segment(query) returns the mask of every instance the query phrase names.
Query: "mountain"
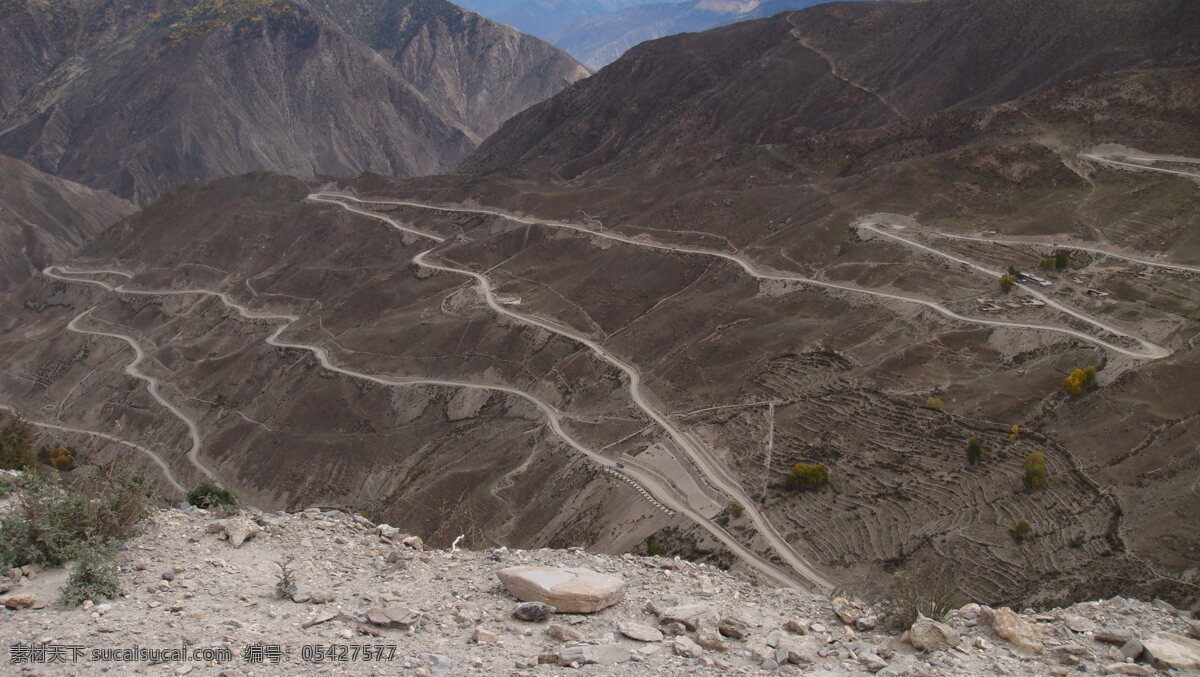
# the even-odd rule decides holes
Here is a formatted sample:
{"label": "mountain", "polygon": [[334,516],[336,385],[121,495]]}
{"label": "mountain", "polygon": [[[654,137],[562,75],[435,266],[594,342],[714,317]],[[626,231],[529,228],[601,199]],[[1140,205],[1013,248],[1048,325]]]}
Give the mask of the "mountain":
{"label": "mountain", "polygon": [[644,4],[639,0],[523,0],[487,15],[503,23],[509,24],[524,32],[550,40],[550,36],[582,20],[594,17],[602,17],[614,12]]}
{"label": "mountain", "polygon": [[798,10],[819,4],[826,0],[749,0],[744,2],[716,0],[686,0],[681,2],[643,4],[596,15],[590,15],[547,32],[523,28],[529,32],[542,36],[569,53],[589,67],[597,70],[612,62],[631,47],[647,40],[688,32],[695,32],[742,21],[767,17],[785,11]]}
{"label": "mountain", "polygon": [[17,160],[0,155],[0,291],[26,279],[54,261],[62,258],[99,233],[102,229],[136,210],[133,205],[112,195],[47,175]]}
{"label": "mountain", "polygon": [[1196,25],[1196,6],[1176,2],[1034,3],[1023,0],[936,0],[917,3],[841,3],[697,34],[674,36],[639,46],[594,77],[513,118],[461,164],[464,171],[475,172],[551,169],[567,179],[656,155],[682,145],[763,144],[795,142],[806,137],[909,121],[952,108],[998,104],[1074,78],[1127,68],[1145,59],[1195,51],[1195,40],[1174,25]]}
{"label": "mountain", "polygon": [[306,179],[259,172],[180,186],[97,236],[61,265],[0,295],[0,400],[79,448],[81,466],[116,459],[151,472],[171,501],[210,473],[262,510],[338,505],[447,546],[457,537],[518,548],[583,545],[595,552],[660,552],[731,568],[778,585],[849,590],[875,600],[929,581],[981,603],[1047,607],[1066,601],[1136,595],[1188,606],[1200,599],[1196,438],[1200,440],[1200,190],[1200,82],[1199,9],[1189,0],[933,0],[835,4],[641,44],[599,73],[512,117],[450,174]]}
{"label": "mountain", "polygon": [[101,0],[51,4],[13,0],[0,13],[0,36],[10,47],[0,59],[0,152],[25,160],[39,169],[144,203],[178,183],[258,169],[274,169],[302,175],[353,173],[368,170],[397,174],[422,174],[449,168],[506,117],[585,75],[587,71],[553,47],[438,0],[358,2],[353,4],[280,0],[165,0],[117,7]]}

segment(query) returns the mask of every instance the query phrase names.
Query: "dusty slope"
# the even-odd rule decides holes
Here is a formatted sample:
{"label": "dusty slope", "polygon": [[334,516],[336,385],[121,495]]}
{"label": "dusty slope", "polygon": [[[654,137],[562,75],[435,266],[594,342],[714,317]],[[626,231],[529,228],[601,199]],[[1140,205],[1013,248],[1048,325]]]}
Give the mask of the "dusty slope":
{"label": "dusty slope", "polygon": [[51,263],[74,250],[105,227],[134,211],[133,205],[110,194],[49,176],[17,160],[0,155],[0,291],[22,281]]}
{"label": "dusty slope", "polygon": [[1117,70],[1146,59],[1197,53],[1192,36],[1200,22],[1200,8],[1180,0],[1035,3],[1024,0],[937,0],[917,3],[837,3],[698,34],[676,36],[641,45],[595,77],[516,117],[461,165],[465,171],[552,172],[563,178],[608,173],[630,162],[644,164],[695,145],[794,143],[828,133],[867,129],[924,116],[958,106],[984,106],[1010,100],[1071,79]]}
{"label": "dusty slope", "polygon": [[[960,648],[921,653],[901,640],[896,630],[843,623],[834,605],[854,624],[879,612],[809,594],[754,585],[743,578],[688,562],[658,557],[616,557],[579,550],[424,550],[399,545],[403,535],[336,511],[251,515],[263,531],[236,549],[218,537],[224,520],[192,509],[159,511],[145,536],[134,538],[119,556],[123,597],[75,609],[53,604],[66,574],[61,568],[18,579],[3,600],[32,594],[43,609],[0,610],[0,631],[10,642],[84,647],[71,674],[103,674],[114,666],[94,659],[92,651],[107,648],[177,649],[182,642],[220,660],[171,660],[155,665],[136,659],[119,665],[123,674],[161,674],[164,668],[198,675],[320,670],[322,674],[389,674],[398,669],[416,674],[560,674],[572,659],[590,674],[617,675],[705,674],[742,675],[814,673],[908,675],[1053,675],[1073,673],[1155,675],[1149,657],[1128,665],[1115,642],[1131,636],[1151,644],[1164,636],[1184,648],[1200,645],[1186,636],[1200,632],[1196,622],[1165,604],[1113,598],[1022,617],[1043,647],[1035,654],[1019,649],[987,625],[989,610],[970,604],[950,614],[947,631]],[[517,601],[498,584],[497,570],[522,565],[589,568],[624,580],[624,600],[595,614],[555,614],[540,623],[512,618]],[[367,620],[368,608],[411,608],[417,619],[410,630],[378,627]],[[301,588],[297,602],[274,598],[277,564],[289,558]],[[697,631],[667,622],[663,612],[692,605],[713,617]],[[248,662],[241,653],[255,643],[286,651],[277,664]],[[21,664],[22,675],[60,674],[61,666]],[[726,630],[739,620],[744,633],[739,639],[716,634],[717,618]],[[590,665],[585,653],[600,649],[607,660]],[[622,628],[649,641],[637,641],[621,633]],[[343,645],[349,661],[335,658]]]}
{"label": "dusty slope", "polygon": [[364,44],[359,23],[340,28],[345,12],[292,0],[246,0],[234,3],[172,1],[113,8],[97,0],[52,6],[21,1],[7,3],[0,19],[0,32],[7,46],[0,71],[0,150],[56,175],[110,191],[143,204],[176,184],[258,169],[272,169],[301,175],[354,173],[369,170],[408,176],[448,169],[505,118],[587,73],[573,60],[550,46],[438,0],[360,3],[364,22],[377,23],[369,37],[381,53]]}

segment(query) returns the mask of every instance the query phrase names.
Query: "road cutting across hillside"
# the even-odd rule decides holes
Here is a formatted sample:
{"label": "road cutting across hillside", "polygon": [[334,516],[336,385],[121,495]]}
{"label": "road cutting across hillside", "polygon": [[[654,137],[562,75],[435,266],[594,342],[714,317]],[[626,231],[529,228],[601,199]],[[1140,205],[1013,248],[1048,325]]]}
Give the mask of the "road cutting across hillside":
{"label": "road cutting across hillside", "polygon": [[[807,587],[829,589],[834,585],[810,563],[800,556],[757,508],[749,497],[716,456],[693,436],[679,429],[647,400],[643,391],[641,375],[635,368],[584,334],[541,318],[516,311],[498,300],[490,283],[485,276],[470,270],[428,261],[429,250],[416,255],[413,260],[418,265],[466,276],[474,279],[488,306],[497,313],[582,343],[596,355],[625,374],[630,382],[629,388],[633,402],[669,435],[675,443],[699,469],[706,481],[741,505],[745,514],[778,555],[801,576]],[[383,221],[404,232],[421,233],[387,216],[355,208],[339,199],[341,194],[314,194],[309,196],[313,201],[337,205],[350,211]],[[713,533],[724,531],[702,516],[702,526]],[[738,547],[739,551],[750,552],[745,547]]]}
{"label": "road cutting across hillside", "polygon": [[[282,348],[304,350],[312,354],[324,369],[350,377],[390,387],[430,385],[495,391],[510,394],[529,401],[542,411],[552,431],[571,447],[607,470],[624,475],[642,487],[655,506],[683,514],[717,538],[751,566],[777,585],[796,586],[799,581],[742,544],[691,506],[688,495],[692,491],[678,485],[683,478],[668,480],[653,470],[632,459],[614,460],[590,449],[570,435],[562,426],[563,413],[537,396],[512,387],[423,377],[382,376],[346,369],[333,363],[327,350],[321,346],[282,339],[281,335],[301,318],[295,315],[254,311],[235,301],[225,293],[206,289],[184,290],[138,290],[110,284],[101,280],[68,277],[67,275],[114,274],[131,277],[128,273],[114,270],[73,270],[52,266],[43,271],[47,276],[64,281],[96,285],[114,293],[149,296],[198,295],[213,297],[246,319],[283,322],[264,340],[270,345]],[[155,385],[152,396],[195,431],[194,448],[198,454],[199,434],[195,420],[161,397],[157,390],[157,381],[137,371],[137,376]],[[105,332],[95,332],[68,326],[72,330],[120,338],[133,347],[139,363],[144,357],[144,352],[135,340],[123,335]],[[427,252],[422,252],[413,260],[432,268],[441,268],[421,261]],[[822,582],[803,581],[807,584],[821,586]]]}
{"label": "road cutting across hillside", "polygon": [[[750,276],[759,279],[789,281],[862,294],[924,306],[952,319],[973,324],[1060,333],[1089,342],[1115,352],[1139,359],[1160,359],[1171,354],[1169,350],[1134,337],[1129,337],[1143,344],[1145,351],[1135,351],[1108,342],[1086,333],[1065,327],[1033,323],[978,318],[962,315],[936,302],[908,295],[886,292],[821,280],[791,273],[764,271],[752,262],[740,255],[697,247],[665,244],[604,231],[577,224],[515,216],[499,210],[430,205],[417,202],[382,199],[360,198],[338,193],[326,193],[322,195],[349,199],[362,203],[392,204],[424,209],[496,216],[524,224],[568,229],[594,236],[638,246],[676,252],[712,256],[734,262]],[[1114,334],[1125,336],[1129,335],[1117,329]],[[1094,319],[1083,316],[1084,321],[1095,323]],[[1077,312],[1065,311],[1078,316]]]}

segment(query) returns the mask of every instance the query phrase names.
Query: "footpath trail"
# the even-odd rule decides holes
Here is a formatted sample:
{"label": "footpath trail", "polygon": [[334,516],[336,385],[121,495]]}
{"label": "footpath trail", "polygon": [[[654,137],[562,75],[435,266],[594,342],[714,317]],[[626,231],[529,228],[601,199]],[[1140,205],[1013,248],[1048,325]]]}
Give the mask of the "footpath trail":
{"label": "footpath trail", "polygon": [[[43,271],[47,276],[64,281],[97,285],[113,293],[149,296],[200,295],[215,298],[247,320],[273,321],[282,323],[264,340],[270,345],[281,348],[303,350],[312,354],[324,369],[350,377],[390,387],[431,385],[494,391],[514,395],[532,403],[544,414],[551,430],[572,448],[610,472],[614,472],[630,479],[644,491],[643,495],[657,508],[681,513],[709,532],[776,585],[797,586],[796,579],[739,542],[724,530],[691,507],[686,498],[688,491],[669,484],[659,474],[629,462],[619,469],[618,462],[590,449],[565,430],[562,424],[564,414],[546,401],[532,394],[509,386],[481,384],[457,380],[420,377],[383,376],[347,369],[333,363],[327,350],[322,346],[281,339],[281,335],[301,318],[295,315],[255,311],[235,301],[226,293],[206,289],[184,290],[138,290],[110,284],[101,280],[73,277],[68,275],[113,274],[131,277],[127,272],[113,270],[75,270],[52,266]],[[145,354],[133,339],[119,334],[82,330],[74,326],[75,321],[92,310],[88,310],[75,318],[69,326],[72,330],[98,334],[122,339],[135,349],[134,373],[127,367],[126,372],[153,384],[155,398],[189,425],[189,430],[195,430],[194,445],[199,444],[198,429],[192,419],[164,400],[157,390],[158,382],[135,369]],[[413,259],[421,259],[427,252],[423,252]]]}

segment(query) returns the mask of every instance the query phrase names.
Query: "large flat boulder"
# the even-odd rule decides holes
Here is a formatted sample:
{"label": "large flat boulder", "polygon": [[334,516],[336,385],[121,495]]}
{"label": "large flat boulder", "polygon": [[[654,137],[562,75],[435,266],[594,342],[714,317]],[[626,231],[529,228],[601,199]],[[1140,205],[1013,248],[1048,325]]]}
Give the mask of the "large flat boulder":
{"label": "large flat boulder", "polygon": [[624,597],[625,583],[621,578],[582,568],[568,568],[537,566],[518,566],[499,570],[497,574],[501,582],[510,594],[523,601],[542,602],[551,605],[560,613],[589,613],[598,611],[620,602]]}

